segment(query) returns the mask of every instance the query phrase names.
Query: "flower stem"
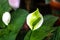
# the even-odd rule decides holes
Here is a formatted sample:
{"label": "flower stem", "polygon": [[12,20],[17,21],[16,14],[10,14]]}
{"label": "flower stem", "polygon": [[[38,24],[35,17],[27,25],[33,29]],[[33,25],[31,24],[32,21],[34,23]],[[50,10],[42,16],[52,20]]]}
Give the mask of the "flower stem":
{"label": "flower stem", "polygon": [[29,40],[30,40],[32,32],[32,29],[30,33]]}

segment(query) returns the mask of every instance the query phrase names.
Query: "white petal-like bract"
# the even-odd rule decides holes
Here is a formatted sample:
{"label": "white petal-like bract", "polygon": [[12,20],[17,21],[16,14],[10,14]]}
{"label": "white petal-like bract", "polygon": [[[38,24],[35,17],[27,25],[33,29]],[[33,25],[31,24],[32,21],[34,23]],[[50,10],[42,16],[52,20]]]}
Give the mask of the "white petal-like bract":
{"label": "white petal-like bract", "polygon": [[2,20],[6,26],[7,25],[10,23],[11,17],[10,13],[9,12],[5,12],[4,14],[3,12]]}

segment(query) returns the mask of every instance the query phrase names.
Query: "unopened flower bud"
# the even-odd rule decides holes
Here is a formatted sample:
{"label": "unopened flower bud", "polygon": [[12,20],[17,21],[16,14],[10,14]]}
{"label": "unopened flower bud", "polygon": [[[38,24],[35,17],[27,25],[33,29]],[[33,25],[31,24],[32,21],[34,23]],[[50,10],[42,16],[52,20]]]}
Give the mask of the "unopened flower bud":
{"label": "unopened flower bud", "polygon": [[43,22],[43,17],[40,13],[38,9],[36,11],[32,13],[27,16],[27,24],[31,30],[35,30],[39,28],[39,26],[40,28]]}
{"label": "unopened flower bud", "polygon": [[10,13],[9,12],[5,12],[4,14],[3,12],[2,20],[6,26],[7,25],[10,23],[11,17]]}
{"label": "unopened flower bud", "polygon": [[14,9],[15,9],[19,8],[20,4],[20,0],[8,0],[10,6]]}

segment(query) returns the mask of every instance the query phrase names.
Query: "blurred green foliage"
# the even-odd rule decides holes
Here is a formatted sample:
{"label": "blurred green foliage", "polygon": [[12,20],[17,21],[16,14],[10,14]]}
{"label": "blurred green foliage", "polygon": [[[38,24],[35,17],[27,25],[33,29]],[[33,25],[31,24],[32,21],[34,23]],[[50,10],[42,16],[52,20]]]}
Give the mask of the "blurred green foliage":
{"label": "blurred green foliage", "polygon": [[[1,29],[0,30],[0,40],[15,40],[17,35],[18,35],[19,31],[20,29],[21,31],[22,26],[24,23],[26,19],[26,17],[28,14],[28,12],[26,10],[22,9],[18,9],[11,12],[9,11],[13,10],[12,9],[9,5],[8,0],[0,0],[0,28],[3,28]],[[60,28],[59,26],[56,30],[53,26],[54,24],[57,20],[59,18],[51,15],[47,15],[45,16],[44,17],[44,22],[42,26],[38,29],[34,31],[31,32],[31,30],[27,33],[24,39],[25,40],[42,40],[47,36],[48,36],[49,33],[53,32],[54,35],[51,37],[51,40],[60,40]],[[2,21],[2,16],[4,12],[8,12],[7,11],[11,13],[9,14],[11,14],[11,21],[9,25],[7,27]]]}

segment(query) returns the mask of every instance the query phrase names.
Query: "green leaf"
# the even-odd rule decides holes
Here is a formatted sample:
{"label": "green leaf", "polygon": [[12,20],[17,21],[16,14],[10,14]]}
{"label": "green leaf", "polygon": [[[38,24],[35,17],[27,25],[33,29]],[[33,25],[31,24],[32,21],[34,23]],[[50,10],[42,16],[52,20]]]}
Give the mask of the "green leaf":
{"label": "green leaf", "polygon": [[60,26],[57,26],[57,29],[54,31],[52,36],[50,40],[60,40]]}
{"label": "green leaf", "polygon": [[27,11],[22,9],[18,9],[18,10],[11,12],[11,21],[9,25],[4,29],[0,30],[0,40],[15,40],[17,35],[19,32],[19,31],[22,27],[22,26],[24,23],[26,19],[26,17],[28,14],[28,12]]}
{"label": "green leaf", "polygon": [[4,12],[12,10],[11,9],[11,8],[8,3],[8,0],[0,0],[0,27],[5,27],[4,23],[2,21],[2,16]]}
{"label": "green leaf", "polygon": [[54,27],[52,27],[57,20],[59,18],[51,15],[47,15],[45,16],[44,17],[44,23],[43,24],[38,30],[34,31],[31,32],[31,30],[28,32],[24,39],[25,40],[43,40],[48,34],[49,33],[54,30]]}

